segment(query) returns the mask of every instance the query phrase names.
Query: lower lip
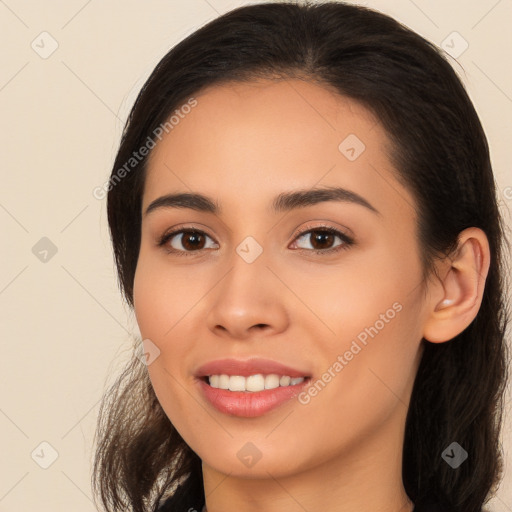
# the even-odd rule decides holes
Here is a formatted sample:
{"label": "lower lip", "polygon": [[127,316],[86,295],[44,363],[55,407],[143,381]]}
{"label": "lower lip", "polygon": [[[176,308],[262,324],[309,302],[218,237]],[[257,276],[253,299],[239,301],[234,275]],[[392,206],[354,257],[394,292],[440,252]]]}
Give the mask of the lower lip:
{"label": "lower lip", "polygon": [[296,397],[309,382],[309,377],[300,383],[292,386],[284,386],[258,392],[235,392],[218,388],[214,388],[202,379],[198,379],[203,393],[207,400],[219,411],[225,414],[242,417],[255,417],[260,416],[280,406]]}

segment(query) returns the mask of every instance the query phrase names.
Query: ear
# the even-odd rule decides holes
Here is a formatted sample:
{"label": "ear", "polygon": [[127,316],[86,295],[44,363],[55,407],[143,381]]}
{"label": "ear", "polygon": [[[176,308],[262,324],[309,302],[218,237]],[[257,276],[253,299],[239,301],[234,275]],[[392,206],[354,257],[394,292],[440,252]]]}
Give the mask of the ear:
{"label": "ear", "polygon": [[469,326],[476,316],[480,308],[487,276],[490,264],[490,251],[487,236],[480,228],[471,227],[466,229],[459,234],[457,248],[451,256],[441,262],[437,269],[441,282],[432,282],[427,307],[426,319],[424,325],[423,336],[427,341],[438,343],[451,340]]}

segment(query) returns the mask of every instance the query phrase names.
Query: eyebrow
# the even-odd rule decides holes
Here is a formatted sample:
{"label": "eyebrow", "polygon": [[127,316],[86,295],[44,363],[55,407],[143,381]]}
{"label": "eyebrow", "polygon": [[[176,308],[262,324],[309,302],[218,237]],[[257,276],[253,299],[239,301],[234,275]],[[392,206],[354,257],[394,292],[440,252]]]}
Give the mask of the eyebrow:
{"label": "eyebrow", "polygon": [[[322,202],[333,201],[350,203],[359,205],[364,207],[376,214],[380,215],[379,211],[363,197],[352,191],[339,187],[324,187],[319,188],[282,193],[275,197],[271,205],[271,211],[274,213],[284,212],[299,208],[303,208],[317,204]],[[160,208],[187,208],[202,212],[217,214],[221,214],[221,208],[219,204],[212,199],[204,195],[197,193],[176,193],[162,196],[156,199],[150,203],[145,212],[146,215]]]}

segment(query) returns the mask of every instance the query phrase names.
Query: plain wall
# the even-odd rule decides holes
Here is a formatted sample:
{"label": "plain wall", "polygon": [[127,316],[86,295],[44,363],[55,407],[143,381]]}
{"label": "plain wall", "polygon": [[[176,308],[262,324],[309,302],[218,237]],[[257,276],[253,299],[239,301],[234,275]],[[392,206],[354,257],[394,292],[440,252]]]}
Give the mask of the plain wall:
{"label": "plain wall", "polygon": [[[90,481],[94,428],[102,393],[129,355],[136,325],[118,290],[106,222],[105,201],[94,198],[93,189],[107,181],[127,114],[141,85],[169,48],[209,20],[245,2],[233,0],[106,1],[68,0],[34,1],[8,0],[0,3],[0,40],[2,49],[0,70],[1,156],[0,221],[2,235],[0,277],[0,330],[3,356],[0,361],[0,511],[93,512]],[[469,45],[454,64],[466,84],[488,136],[502,206],[510,228],[510,208],[512,201],[511,140],[512,114],[512,30],[512,2],[508,0],[375,0],[364,3],[395,17],[439,46],[445,41],[457,51]],[[511,426],[508,412],[503,434],[507,473],[497,496],[490,503],[491,511],[504,512],[512,511]],[[52,462],[53,449],[59,456],[46,470],[40,466]]]}

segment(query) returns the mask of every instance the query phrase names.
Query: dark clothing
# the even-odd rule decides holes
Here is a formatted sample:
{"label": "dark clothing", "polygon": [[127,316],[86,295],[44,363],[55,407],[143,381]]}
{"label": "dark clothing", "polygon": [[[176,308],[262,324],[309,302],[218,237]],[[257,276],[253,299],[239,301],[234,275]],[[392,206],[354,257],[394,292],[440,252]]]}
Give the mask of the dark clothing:
{"label": "dark clothing", "polygon": [[430,502],[416,503],[413,512],[450,512],[449,508],[436,501],[428,501]]}

